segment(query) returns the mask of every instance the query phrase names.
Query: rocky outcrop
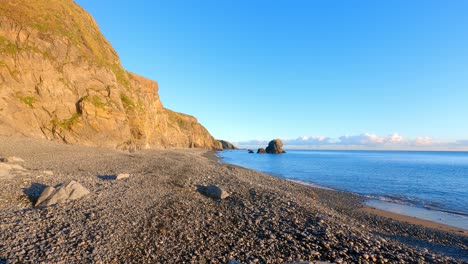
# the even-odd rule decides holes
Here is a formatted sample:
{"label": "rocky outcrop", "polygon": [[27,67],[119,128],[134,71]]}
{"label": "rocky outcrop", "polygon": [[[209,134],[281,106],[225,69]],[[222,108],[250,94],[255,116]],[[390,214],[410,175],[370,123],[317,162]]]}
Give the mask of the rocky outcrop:
{"label": "rocky outcrop", "polygon": [[59,203],[63,203],[69,201],[75,200],[83,197],[89,194],[89,191],[79,183],[72,180],[65,183],[63,183],[55,187],[48,187],[42,192],[40,196],[36,202],[36,207],[40,207],[53,205]]}
{"label": "rocky outcrop", "polygon": [[17,135],[61,141],[66,143],[113,147],[131,150],[142,148],[195,147],[214,149],[221,149],[221,144],[212,137],[209,133],[194,117],[174,112],[163,107],[158,94],[158,86],[156,82],[126,71],[121,65],[118,55],[100,32],[98,26],[90,15],[71,0],[15,0],[0,4],[0,135]]}
{"label": "rocky outcrop", "polygon": [[263,148],[259,148],[257,151],[257,154],[265,154],[266,152],[267,151]]}
{"label": "rocky outcrop", "polygon": [[275,139],[271,141],[270,141],[266,149],[266,152],[270,154],[281,154],[286,152],[283,149],[283,144],[281,140],[279,139]]}
{"label": "rocky outcrop", "polygon": [[231,143],[227,141],[223,140],[218,140],[221,144],[223,150],[235,150],[238,148],[236,147]]}

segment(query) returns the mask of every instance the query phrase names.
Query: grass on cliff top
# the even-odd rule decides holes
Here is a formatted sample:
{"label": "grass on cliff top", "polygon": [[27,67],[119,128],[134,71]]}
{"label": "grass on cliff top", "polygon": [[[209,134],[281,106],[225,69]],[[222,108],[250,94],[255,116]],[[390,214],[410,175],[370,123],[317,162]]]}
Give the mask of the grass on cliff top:
{"label": "grass on cliff top", "polygon": [[[8,17],[12,19],[23,26],[31,27],[39,31],[65,37],[76,47],[80,50],[83,56],[91,63],[107,67],[111,69],[115,75],[118,82],[126,88],[130,87],[129,79],[127,74],[120,63],[119,57],[110,44],[101,33],[97,24],[93,18],[81,7],[71,0],[17,0],[13,1],[8,1],[0,4],[0,16]],[[0,47],[10,53],[17,51],[10,44],[1,46],[5,39],[0,39]]]}

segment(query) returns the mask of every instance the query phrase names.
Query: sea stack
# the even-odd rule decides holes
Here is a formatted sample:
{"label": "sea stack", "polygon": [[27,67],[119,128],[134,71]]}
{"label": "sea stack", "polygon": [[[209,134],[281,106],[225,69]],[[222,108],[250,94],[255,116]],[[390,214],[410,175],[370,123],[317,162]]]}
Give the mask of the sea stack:
{"label": "sea stack", "polygon": [[283,144],[281,140],[279,139],[275,139],[271,141],[270,141],[266,149],[266,153],[273,154],[281,154],[286,153],[283,149]]}

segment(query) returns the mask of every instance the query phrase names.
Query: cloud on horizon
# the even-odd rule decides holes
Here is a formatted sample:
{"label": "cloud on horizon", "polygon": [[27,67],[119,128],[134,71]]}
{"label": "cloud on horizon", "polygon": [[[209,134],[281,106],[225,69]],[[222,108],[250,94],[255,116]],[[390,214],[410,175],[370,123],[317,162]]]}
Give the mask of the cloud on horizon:
{"label": "cloud on horizon", "polygon": [[[439,149],[468,150],[468,140],[460,140],[453,142],[437,142],[432,137],[424,136],[413,138],[408,138],[403,136],[398,133],[393,133],[386,136],[381,136],[370,133],[363,133],[358,135],[345,135],[335,139],[324,136],[305,136],[294,139],[281,139],[286,148],[333,148],[353,148],[358,149],[362,148],[369,149]],[[240,147],[250,147],[254,148],[259,147],[263,147],[267,145],[270,140],[251,140],[247,141],[235,142],[234,144]]]}

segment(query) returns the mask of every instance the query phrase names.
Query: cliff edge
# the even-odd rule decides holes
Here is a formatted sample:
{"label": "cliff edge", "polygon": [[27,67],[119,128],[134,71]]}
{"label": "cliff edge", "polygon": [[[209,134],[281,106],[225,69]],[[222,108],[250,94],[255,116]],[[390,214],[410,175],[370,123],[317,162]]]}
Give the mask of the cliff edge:
{"label": "cliff edge", "polygon": [[101,33],[96,22],[86,11],[71,0],[17,0],[4,2],[0,6],[0,135],[7,136],[16,135],[62,141],[66,143],[112,147],[124,149],[149,148],[195,147],[220,150],[221,146],[194,117],[172,111],[163,107],[158,94],[158,86],[156,82],[126,71],[121,65],[118,55]]}

